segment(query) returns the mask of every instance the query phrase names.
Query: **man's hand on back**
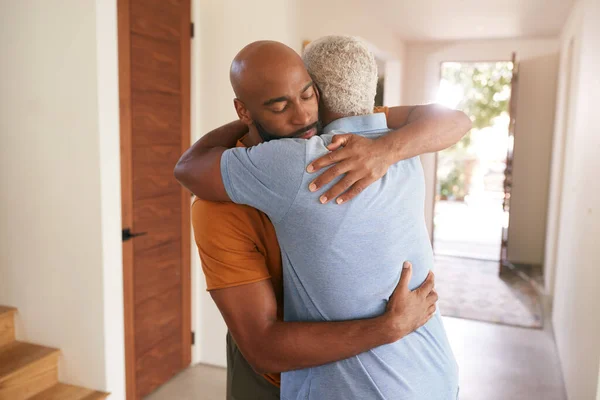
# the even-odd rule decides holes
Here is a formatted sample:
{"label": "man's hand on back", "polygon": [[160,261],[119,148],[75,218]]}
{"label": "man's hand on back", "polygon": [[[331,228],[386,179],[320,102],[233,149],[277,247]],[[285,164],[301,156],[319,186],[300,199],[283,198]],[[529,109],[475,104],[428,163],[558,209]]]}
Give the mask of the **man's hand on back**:
{"label": "man's hand on back", "polygon": [[333,166],[309,185],[309,190],[315,192],[339,176],[346,175],[328,191],[319,198],[323,204],[335,199],[338,204],[346,203],[356,196],[371,184],[385,175],[389,167],[397,162],[424,154],[439,151],[457,143],[471,128],[471,120],[463,112],[451,109],[435,104],[417,106],[403,106],[390,108],[387,117],[388,126],[392,131],[377,139],[371,140],[352,134],[335,135],[328,147],[329,153],[314,161],[307,168],[307,172],[314,173],[323,168]]}
{"label": "man's hand on back", "polygon": [[436,304],[438,296],[434,288],[434,276],[433,272],[429,272],[427,278],[419,288],[411,291],[408,287],[412,274],[412,266],[409,262],[405,262],[403,268],[400,280],[394,292],[390,298],[387,305],[386,311],[382,316],[384,323],[389,326],[390,336],[390,343],[394,342],[414,331],[425,324],[432,318],[436,311]]}
{"label": "man's hand on back", "polygon": [[351,134],[334,135],[331,144],[327,147],[330,153],[311,163],[307,169],[308,173],[333,165],[326,171],[311,183],[308,190],[315,191],[332,181],[340,175],[346,174],[341,180],[320,197],[320,201],[324,204],[331,200],[336,198],[336,203],[341,204],[353,198],[370,185],[385,175],[389,167],[395,162],[377,140],[369,139],[359,135]]}

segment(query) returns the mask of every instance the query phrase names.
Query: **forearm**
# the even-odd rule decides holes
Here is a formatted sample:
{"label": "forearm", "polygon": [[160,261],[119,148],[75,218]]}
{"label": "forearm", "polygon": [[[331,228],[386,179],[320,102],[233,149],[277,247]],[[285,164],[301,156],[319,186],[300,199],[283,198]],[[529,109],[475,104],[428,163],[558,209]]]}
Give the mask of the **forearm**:
{"label": "forearm", "polygon": [[261,337],[255,337],[256,342],[252,346],[256,355],[251,363],[254,367],[262,372],[282,372],[321,365],[345,359],[379,346],[398,340],[401,337],[393,337],[390,329],[384,316],[370,319],[335,322],[273,322]]}
{"label": "forearm", "polygon": [[206,183],[203,179],[209,174],[220,174],[217,167],[222,152],[229,148],[235,147],[238,140],[248,132],[247,126],[240,121],[235,121],[209,132],[197,141],[183,154],[175,167],[174,174],[177,180],[192,193],[208,200],[222,200],[219,198],[207,198],[211,193],[205,191]]}
{"label": "forearm", "polygon": [[[463,112],[432,104],[423,106],[416,106],[410,113],[402,126],[390,126],[390,128],[398,128],[378,140],[390,155],[392,163],[427,153],[436,152],[447,148],[458,142],[471,128],[471,121]],[[391,117],[388,121],[394,122]]]}

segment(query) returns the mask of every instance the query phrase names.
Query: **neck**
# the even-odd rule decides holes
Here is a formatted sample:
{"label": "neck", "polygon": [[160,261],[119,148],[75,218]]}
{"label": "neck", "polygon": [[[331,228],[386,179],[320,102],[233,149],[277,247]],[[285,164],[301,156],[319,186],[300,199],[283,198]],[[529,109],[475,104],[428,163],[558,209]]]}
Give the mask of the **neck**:
{"label": "neck", "polygon": [[249,134],[244,138],[243,143],[248,147],[256,146],[257,145],[263,142],[263,141],[258,132],[256,128],[252,125],[250,125],[249,128]]}

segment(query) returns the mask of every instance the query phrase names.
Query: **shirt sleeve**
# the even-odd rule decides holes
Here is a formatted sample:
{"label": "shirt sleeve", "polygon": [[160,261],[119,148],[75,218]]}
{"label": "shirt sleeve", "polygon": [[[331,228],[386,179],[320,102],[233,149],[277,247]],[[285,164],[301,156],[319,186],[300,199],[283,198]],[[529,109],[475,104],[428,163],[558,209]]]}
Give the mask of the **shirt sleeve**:
{"label": "shirt sleeve", "polygon": [[208,290],[220,289],[244,285],[270,279],[270,275],[266,262],[265,255],[259,251],[255,242],[257,238],[253,236],[253,229],[246,216],[240,213],[239,206],[229,203],[214,203],[197,200],[192,204],[192,222],[195,240],[197,245]]}
{"label": "shirt sleeve", "polygon": [[231,200],[236,203],[249,205],[264,212],[274,223],[283,219],[293,203],[300,188],[305,171],[306,163],[306,140],[298,139],[280,139],[261,144],[250,148],[238,148],[230,149],[223,153],[221,160],[221,172],[224,186]]}

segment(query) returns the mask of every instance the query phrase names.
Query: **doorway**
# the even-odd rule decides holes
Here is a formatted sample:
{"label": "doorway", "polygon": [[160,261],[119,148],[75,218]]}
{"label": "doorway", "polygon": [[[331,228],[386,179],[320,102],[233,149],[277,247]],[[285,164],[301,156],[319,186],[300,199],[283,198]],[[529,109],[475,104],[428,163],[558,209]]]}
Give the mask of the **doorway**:
{"label": "doorway", "polygon": [[119,80],[121,143],[121,168],[124,310],[126,370],[126,391],[128,400],[143,398],[190,364],[192,339],[191,325],[190,228],[190,196],[173,178],[173,169],[180,155],[190,144],[190,88],[191,1],[133,0],[118,0]]}
{"label": "doorway", "polygon": [[436,255],[468,258],[492,261],[500,261],[503,228],[507,227],[508,213],[503,210],[505,176],[509,143],[509,105],[511,96],[512,62],[472,63],[444,62],[441,67],[441,79],[437,102],[446,106],[464,111],[473,120],[473,129],[454,146],[438,153],[433,242]]}
{"label": "doorway", "polygon": [[534,287],[514,269],[508,259],[508,228],[512,187],[514,136],[518,79],[518,64],[514,55],[512,61],[480,62],[445,62],[441,64],[440,81],[437,102],[449,107],[464,111],[473,121],[473,129],[454,146],[437,154],[436,189],[434,216],[433,246],[436,259],[437,285],[440,296],[440,307],[445,315],[511,325],[540,328],[542,324],[542,309],[539,295]]}

